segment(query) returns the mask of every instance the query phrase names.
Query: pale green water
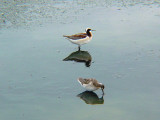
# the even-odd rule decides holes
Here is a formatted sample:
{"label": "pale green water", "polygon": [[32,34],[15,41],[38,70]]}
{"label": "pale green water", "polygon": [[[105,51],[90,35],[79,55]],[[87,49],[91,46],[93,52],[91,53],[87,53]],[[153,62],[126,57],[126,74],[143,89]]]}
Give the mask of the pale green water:
{"label": "pale green water", "polygon": [[[160,36],[160,1],[156,0],[150,1],[119,1],[113,0],[97,2],[93,0],[83,1],[71,1],[54,1],[42,2],[44,1],[33,2],[27,1],[27,4],[23,3],[15,3],[16,11],[21,11],[17,14],[9,14],[8,10],[14,13],[16,12],[9,9],[14,3],[0,4],[1,9],[0,38],[0,120],[68,120],[72,119],[79,120],[108,120],[160,120],[160,87]],[[72,44],[61,36],[68,35],[84,31],[88,27],[95,29],[94,36],[91,42],[81,47],[84,52],[85,60],[91,58],[90,67],[86,67],[84,62],[62,61],[72,53],[77,51],[77,46]],[[98,99],[95,94],[83,94],[83,98],[88,102],[85,102],[76,96],[84,91],[77,81],[77,77],[95,78],[101,82],[106,86],[105,91],[105,95],[103,99]],[[100,90],[95,93],[101,98],[101,92]],[[26,7],[17,7],[17,4]],[[57,7],[55,12],[52,6]],[[97,105],[91,105],[89,104],[97,103]],[[42,12],[38,12],[40,8]]]}

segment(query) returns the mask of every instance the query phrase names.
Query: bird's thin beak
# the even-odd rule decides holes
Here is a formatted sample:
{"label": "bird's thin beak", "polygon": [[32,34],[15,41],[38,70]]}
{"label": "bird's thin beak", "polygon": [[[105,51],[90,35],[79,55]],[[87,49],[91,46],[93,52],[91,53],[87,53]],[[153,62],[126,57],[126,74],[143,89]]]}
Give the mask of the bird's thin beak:
{"label": "bird's thin beak", "polygon": [[101,89],[103,94],[104,96],[104,91],[105,90]]}
{"label": "bird's thin beak", "polygon": [[93,31],[97,31],[95,30],[90,30]]}

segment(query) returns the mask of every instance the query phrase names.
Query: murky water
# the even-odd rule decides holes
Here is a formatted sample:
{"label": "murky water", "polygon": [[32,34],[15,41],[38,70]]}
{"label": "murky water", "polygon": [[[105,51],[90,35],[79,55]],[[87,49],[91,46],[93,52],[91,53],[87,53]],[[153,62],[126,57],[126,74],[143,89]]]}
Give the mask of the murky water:
{"label": "murky water", "polygon": [[[0,3],[0,107],[0,119],[5,120],[65,120],[73,119],[80,120],[85,120],[89,119],[94,120],[104,120],[108,119],[113,120],[160,120],[160,95],[159,91],[160,79],[160,15],[160,0],[125,0],[121,1],[115,0],[107,0],[97,1],[91,0],[77,1],[68,0],[64,1],[40,0],[35,1],[27,0],[23,2],[2,0]],[[81,47],[81,52],[76,51],[78,50],[76,45],[72,44],[67,40],[63,38],[64,34],[70,35],[76,33],[83,32],[87,26],[96,30],[93,34],[93,38],[91,42]],[[81,87],[77,81],[77,77],[91,78],[95,78],[105,85],[105,94],[103,98],[100,89],[94,93],[84,92],[85,90]]]}

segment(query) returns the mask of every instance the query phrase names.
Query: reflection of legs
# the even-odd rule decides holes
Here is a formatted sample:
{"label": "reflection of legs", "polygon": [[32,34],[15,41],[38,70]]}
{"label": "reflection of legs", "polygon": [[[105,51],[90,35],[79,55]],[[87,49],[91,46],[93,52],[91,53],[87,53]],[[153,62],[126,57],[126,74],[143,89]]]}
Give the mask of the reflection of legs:
{"label": "reflection of legs", "polygon": [[78,51],[80,51],[80,44],[78,47]]}

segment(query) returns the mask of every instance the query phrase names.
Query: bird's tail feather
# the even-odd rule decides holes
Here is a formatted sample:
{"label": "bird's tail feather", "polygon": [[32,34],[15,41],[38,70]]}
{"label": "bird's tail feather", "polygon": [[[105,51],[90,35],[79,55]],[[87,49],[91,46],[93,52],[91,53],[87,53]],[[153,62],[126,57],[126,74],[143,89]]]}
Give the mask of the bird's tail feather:
{"label": "bird's tail feather", "polygon": [[79,78],[77,79],[80,84],[83,85],[84,79],[83,78]]}

